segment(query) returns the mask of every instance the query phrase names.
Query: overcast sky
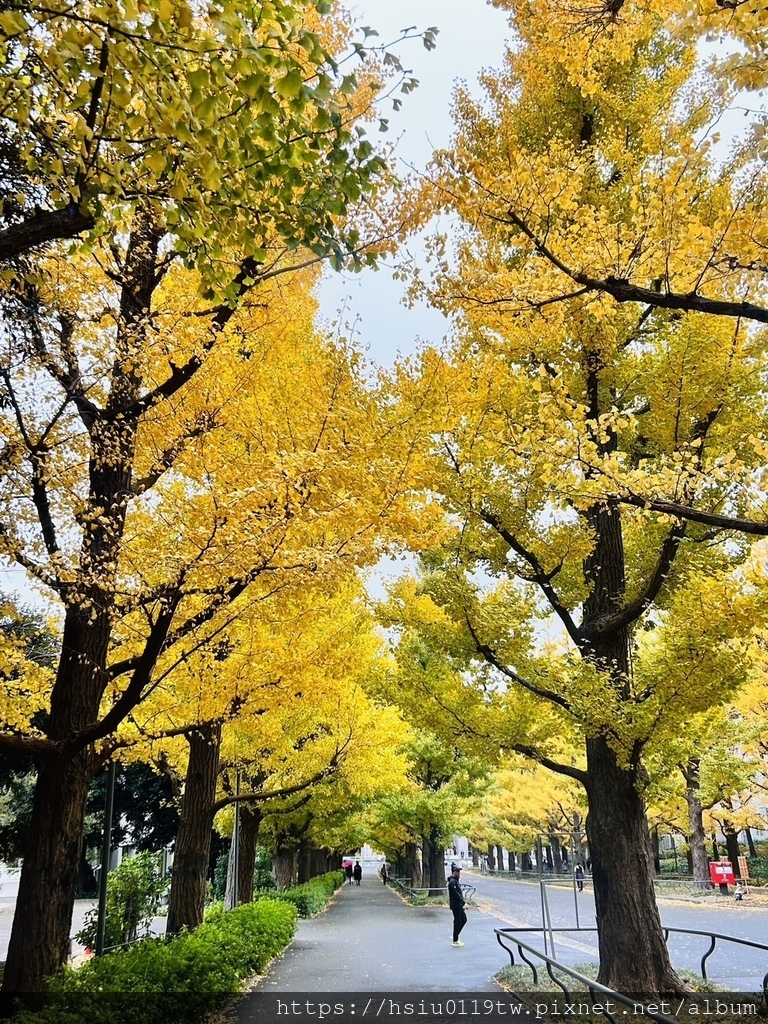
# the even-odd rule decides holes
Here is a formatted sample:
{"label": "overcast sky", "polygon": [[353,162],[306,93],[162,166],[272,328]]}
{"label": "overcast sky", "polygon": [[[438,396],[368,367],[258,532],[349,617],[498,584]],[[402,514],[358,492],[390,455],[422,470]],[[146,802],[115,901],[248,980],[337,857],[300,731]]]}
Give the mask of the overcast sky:
{"label": "overcast sky", "polygon": [[[479,91],[476,78],[483,67],[498,67],[510,32],[505,14],[479,0],[362,0],[348,5],[358,22],[379,31],[379,42],[398,38],[401,30],[413,26],[420,30],[434,26],[439,29],[436,49],[429,53],[418,39],[405,42],[396,50],[405,68],[412,69],[420,87],[403,98],[402,109],[394,113],[388,103],[381,113],[389,119],[390,127],[385,137],[395,142],[399,168],[404,174],[408,165],[424,168],[434,149],[447,145],[452,133],[450,106],[455,81],[464,80],[473,91]],[[321,289],[321,315],[329,322],[337,322],[342,309],[342,321],[354,325],[355,337],[377,364],[391,365],[398,353],[413,352],[417,338],[437,344],[446,332],[448,323],[439,313],[421,305],[410,311],[402,305],[404,283],[393,281],[390,267],[384,266],[381,270],[341,275],[328,271]]]}

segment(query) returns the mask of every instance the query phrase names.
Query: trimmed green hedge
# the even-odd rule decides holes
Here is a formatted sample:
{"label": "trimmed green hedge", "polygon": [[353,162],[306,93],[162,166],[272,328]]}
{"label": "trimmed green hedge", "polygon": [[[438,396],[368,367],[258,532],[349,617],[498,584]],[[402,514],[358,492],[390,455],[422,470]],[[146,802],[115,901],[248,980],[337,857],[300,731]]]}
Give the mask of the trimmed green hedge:
{"label": "trimmed green hedge", "polygon": [[144,1024],[192,1024],[237,992],[242,979],[259,971],[291,941],[295,930],[297,911],[290,903],[266,898],[227,912],[214,913],[194,933],[184,933],[172,939],[146,939],[127,948],[90,961],[78,970],[66,969],[51,982],[52,1001],[42,1012],[20,1014],[14,1019],[17,1024],[132,1024],[139,1020]]}
{"label": "trimmed green hedge", "polygon": [[344,884],[345,876],[344,871],[333,871],[313,878],[307,882],[282,891],[269,894],[269,898],[289,902],[295,906],[300,917],[305,918],[312,917],[324,909],[336,890]]}

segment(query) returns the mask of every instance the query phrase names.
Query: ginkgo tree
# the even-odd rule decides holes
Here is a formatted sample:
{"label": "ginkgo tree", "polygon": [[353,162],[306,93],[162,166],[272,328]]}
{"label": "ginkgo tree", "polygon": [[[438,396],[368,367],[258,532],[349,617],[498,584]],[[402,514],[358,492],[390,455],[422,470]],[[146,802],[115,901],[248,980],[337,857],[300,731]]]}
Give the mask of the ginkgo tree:
{"label": "ginkgo tree", "polygon": [[[252,599],[331,571],[334,562],[374,561],[381,530],[392,514],[401,467],[369,417],[375,411],[352,353],[320,342],[312,332],[311,279],[287,284],[287,272],[324,258],[360,260],[361,232],[348,215],[388,174],[361,126],[376,90],[368,70],[346,73],[339,63],[354,51],[346,24],[325,2],[188,4],[182,0],[130,0],[78,5],[22,2],[0,12],[3,174],[0,250],[3,272],[1,553],[49,589],[62,609],[61,655],[52,688],[31,698],[45,714],[43,728],[3,729],[0,750],[36,758],[38,770],[31,845],[25,860],[3,984],[5,992],[36,992],[66,955],[87,785],[109,752],[115,730],[162,674],[194,647],[213,641],[228,608],[253,587]],[[389,463],[377,473],[387,497],[366,477],[374,449]],[[364,441],[356,432],[365,422],[374,429]],[[254,396],[262,374],[266,383],[261,402]]]}
{"label": "ginkgo tree", "polygon": [[[433,240],[434,273],[424,286],[433,303],[456,317],[455,335],[443,353],[425,352],[417,370],[402,366],[394,385],[410,408],[423,411],[425,438],[435,460],[424,481],[460,526],[446,557],[457,565],[453,585],[440,601],[475,658],[491,664],[500,683],[536,699],[583,746],[583,766],[518,739],[513,747],[585,786],[588,804],[587,828],[596,900],[601,982],[626,991],[652,993],[685,989],[669,961],[655,902],[644,800],[646,748],[722,697],[697,670],[680,688],[640,657],[637,637],[645,626],[672,629],[675,614],[696,615],[696,646],[735,661],[722,686],[735,688],[754,609],[730,567],[740,560],[739,541],[718,545],[718,534],[639,506],[624,508],[614,499],[620,482],[634,493],[651,494],[663,486],[688,504],[703,499],[710,507],[744,494],[758,497],[765,413],[762,379],[764,338],[731,319],[615,303],[576,278],[568,282],[525,228],[546,231],[545,249],[560,252],[567,239],[574,261],[613,261],[614,246],[639,216],[661,252],[669,226],[667,197],[675,183],[686,183],[675,214],[692,225],[698,212],[709,211],[713,233],[731,211],[729,188],[707,190],[707,154],[696,155],[696,142],[721,100],[713,83],[695,78],[696,48],[650,21],[646,34],[602,42],[585,78],[572,74],[572,46],[549,36],[559,5],[510,3],[519,39],[499,72],[485,74],[486,103],[459,91],[455,105],[456,135],[451,149],[437,154],[421,193],[424,215],[446,209],[461,219],[456,242]],[[554,621],[570,647],[566,657],[551,662],[537,656],[531,633],[537,618]],[[690,594],[690,608],[682,601],[663,619],[660,615],[676,591]],[[659,201],[643,200],[642,185],[652,183]]]}

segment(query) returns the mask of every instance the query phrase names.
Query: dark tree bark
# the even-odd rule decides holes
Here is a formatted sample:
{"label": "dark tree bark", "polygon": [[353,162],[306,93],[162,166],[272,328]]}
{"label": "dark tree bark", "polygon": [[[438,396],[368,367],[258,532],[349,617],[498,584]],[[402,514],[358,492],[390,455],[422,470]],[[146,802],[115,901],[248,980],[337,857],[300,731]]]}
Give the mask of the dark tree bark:
{"label": "dark tree bark", "polygon": [[513,851],[508,851],[508,869],[510,873],[514,873],[516,870],[516,853]]}
{"label": "dark tree bark", "polygon": [[505,869],[503,850],[502,846],[498,845],[496,846],[497,860],[497,870],[502,873]]}
{"label": "dark tree bark", "polygon": [[696,885],[700,888],[707,888],[711,886],[703,820],[703,812],[700,795],[700,759],[695,756],[680,767],[686,784],[685,797],[688,811],[689,827],[688,843],[689,847],[689,866]]}
{"label": "dark tree bark", "polygon": [[413,888],[421,888],[423,884],[421,862],[418,853],[418,844],[411,842],[405,844],[403,860],[403,873]]}
{"label": "dark tree bark", "polygon": [[166,934],[176,934],[184,928],[193,930],[203,921],[207,876],[219,765],[221,737],[221,723],[209,723],[198,726],[188,734],[190,753],[181,810],[180,828],[175,846]]}
{"label": "dark tree bark", "polygon": [[296,877],[296,851],[282,848],[273,855],[273,869],[275,876],[276,884],[278,889],[286,889],[293,885]]}
{"label": "dark tree bark", "polygon": [[[42,994],[42,978],[50,976],[69,957],[69,940],[76,881],[81,855],[82,830],[89,785],[93,776],[88,754],[64,761],[51,760],[40,766],[35,792],[32,821],[27,852],[23,862],[3,983],[5,991],[18,995]],[[38,1004],[34,999],[24,1001],[33,1008]]]}
{"label": "dark tree bark", "polygon": [[254,876],[259,832],[262,816],[259,806],[251,806],[244,804],[240,809],[240,848],[238,860],[239,886],[239,902],[244,903],[249,903],[253,901],[254,889]]}
{"label": "dark tree bark", "polygon": [[494,853],[494,848],[490,843],[488,846],[487,858],[489,871],[491,872],[495,871],[496,863]]}
{"label": "dark tree bark", "polygon": [[[587,741],[589,810],[587,825],[596,908],[600,965],[598,979],[600,983],[626,993],[648,994],[682,992],[685,988],[671,966],[656,904],[653,868],[648,837],[647,818],[635,775],[618,764],[615,752],[604,737],[595,737]],[[639,932],[627,923],[642,922],[643,930]]]}
{"label": "dark tree bark", "polygon": [[651,831],[649,836],[649,840],[651,844],[651,850],[655,874],[659,876],[661,873],[660,846],[658,827],[654,827]]}
{"label": "dark tree bark", "polygon": [[303,839],[300,843],[297,856],[298,884],[304,884],[311,878],[312,848],[311,844],[308,839]]}
{"label": "dark tree bark", "polygon": [[311,851],[310,870],[310,877],[316,877],[325,873],[329,870],[328,863],[328,852],[313,846]]}
{"label": "dark tree bark", "polygon": [[563,874],[563,865],[561,845],[559,838],[555,834],[550,834],[550,846],[552,858],[552,868],[554,873],[558,875]]}
{"label": "dark tree bark", "polygon": [[750,828],[746,828],[744,831],[750,857],[757,857],[757,852],[752,834]]}
{"label": "dark tree bark", "polygon": [[521,871],[529,873],[533,871],[533,865],[530,851],[526,851],[522,854],[521,863]]}
{"label": "dark tree bark", "polygon": [[445,871],[444,848],[440,840],[438,827],[432,825],[429,834],[423,837],[422,869],[424,876],[424,888],[429,887],[429,895],[441,895],[445,890],[447,884]]}
{"label": "dark tree bark", "polygon": [[712,842],[713,860],[720,860],[720,854],[716,836],[713,832],[711,839]]}
{"label": "dark tree bark", "polygon": [[476,868],[479,867],[480,861],[479,856],[479,852],[476,847],[472,845],[469,850],[472,861],[472,865]]}

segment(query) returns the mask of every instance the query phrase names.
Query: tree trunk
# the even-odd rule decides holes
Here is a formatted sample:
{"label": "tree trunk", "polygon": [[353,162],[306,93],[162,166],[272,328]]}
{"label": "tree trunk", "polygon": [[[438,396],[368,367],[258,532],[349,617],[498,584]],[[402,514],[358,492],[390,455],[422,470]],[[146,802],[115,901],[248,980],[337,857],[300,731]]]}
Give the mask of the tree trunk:
{"label": "tree trunk", "polygon": [[656,902],[645,809],[637,788],[635,774],[621,767],[608,741],[603,736],[587,739],[588,785],[589,812],[586,823],[594,888],[600,964],[597,982],[628,994],[651,996],[686,992],[685,987],[672,968],[662,929]]}
{"label": "tree trunk", "polygon": [[516,853],[513,851],[508,851],[508,869],[510,873],[514,873],[516,870]]}
{"label": "tree trunk", "polygon": [[705,838],[703,819],[703,811],[700,796],[700,758],[693,757],[681,768],[686,784],[685,798],[688,810],[689,828],[689,865],[697,888],[710,888],[711,884]]}
{"label": "tree trunk", "polygon": [[[135,400],[141,384],[133,357],[141,347],[156,279],[155,272],[159,238],[146,215],[137,213],[122,269],[119,317],[115,339],[115,359],[105,409],[107,416],[89,424],[88,497],[82,521],[77,579],[70,590],[77,598],[66,607],[60,656],[45,731],[49,739],[63,743],[98,721],[100,704],[109,681],[106,669],[109,655],[117,573],[132,477],[138,419],[110,415]],[[54,973],[69,954],[69,935],[80,854],[88,786],[98,767],[91,744],[79,751],[43,758],[39,767],[30,826],[31,835],[24,860],[2,987],[4,996],[43,992],[44,978]],[[34,466],[38,486],[44,486],[45,468],[40,462]],[[154,661],[148,657],[142,671],[149,679]],[[72,384],[74,394],[80,387],[79,381]]]}
{"label": "tree trunk", "polygon": [[176,934],[184,928],[193,930],[202,922],[205,904],[206,886],[219,764],[221,737],[221,723],[206,723],[195,728],[188,736],[190,751],[183,798],[179,831],[175,846],[166,934]]}
{"label": "tree trunk", "polygon": [[246,802],[240,808],[240,848],[238,860],[239,882],[239,903],[252,903],[254,894],[254,876],[259,832],[262,816],[260,809],[256,805],[250,806]]}
{"label": "tree trunk", "polygon": [[[253,902],[254,890],[254,877],[259,826],[261,821],[261,814],[257,807],[251,807],[246,803],[241,803],[239,811],[239,849],[236,859],[234,855],[234,834],[227,867],[227,876],[225,906],[228,910],[236,905]],[[234,880],[235,861],[237,865],[238,879],[236,902]]]}
{"label": "tree trunk", "polygon": [[43,979],[52,975],[70,955],[70,932],[76,880],[80,863],[84,815],[91,775],[89,756],[83,754],[69,761],[51,760],[41,764],[38,772],[28,844],[23,861],[3,983],[3,992],[16,996],[43,992]]}
{"label": "tree trunk", "polygon": [[521,859],[521,871],[529,873],[533,871],[533,867],[531,855],[529,851],[527,851],[522,854]]}
{"label": "tree trunk", "polygon": [[560,876],[563,872],[563,864],[560,840],[556,835],[550,833],[550,846],[552,857],[552,861],[553,873]]}
{"label": "tree trunk", "polygon": [[502,873],[505,869],[504,862],[503,849],[501,845],[497,845],[496,849],[497,855],[497,870]]}
{"label": "tree trunk", "polygon": [[405,877],[409,879],[409,884],[414,888],[421,888],[423,883],[421,865],[418,853],[418,847],[416,843],[410,842],[405,844],[403,863]]}
{"label": "tree trunk", "polygon": [[445,872],[444,847],[440,844],[438,828],[432,825],[428,836],[423,836],[423,849],[422,870],[427,873],[428,881],[424,881],[424,886],[429,888],[429,895],[434,896],[443,894],[447,885]]}
{"label": "tree trunk", "polygon": [[581,816],[578,812],[574,812],[572,824],[574,863],[580,863],[583,867],[586,863],[583,841],[583,824]]}
{"label": "tree trunk", "polygon": [[311,844],[308,839],[303,839],[300,843],[297,857],[298,865],[298,884],[303,884],[310,880],[311,874],[311,861],[312,849]]}
{"label": "tree trunk", "polygon": [[496,862],[495,861],[494,850],[493,846],[489,843],[488,848],[487,858],[489,871],[491,872],[495,871]]}
{"label": "tree trunk", "polygon": [[751,857],[757,857],[757,852],[752,834],[749,827],[744,830],[750,858]]}
{"label": "tree trunk", "polygon": [[286,889],[293,885],[296,873],[296,851],[292,850],[280,849],[275,854],[273,858],[273,869],[275,874],[276,884],[278,889]]}
{"label": "tree trunk", "polygon": [[712,843],[712,850],[713,852],[712,859],[716,861],[720,859],[720,854],[716,836],[713,832],[711,839]]}
{"label": "tree trunk", "polygon": [[478,868],[480,864],[479,853],[476,847],[474,845],[470,847],[470,853],[473,867]]}
{"label": "tree trunk", "polygon": [[660,876],[661,872],[660,849],[660,844],[658,832],[658,827],[656,826],[649,832],[649,841],[651,845],[651,849],[654,871],[657,876]]}

